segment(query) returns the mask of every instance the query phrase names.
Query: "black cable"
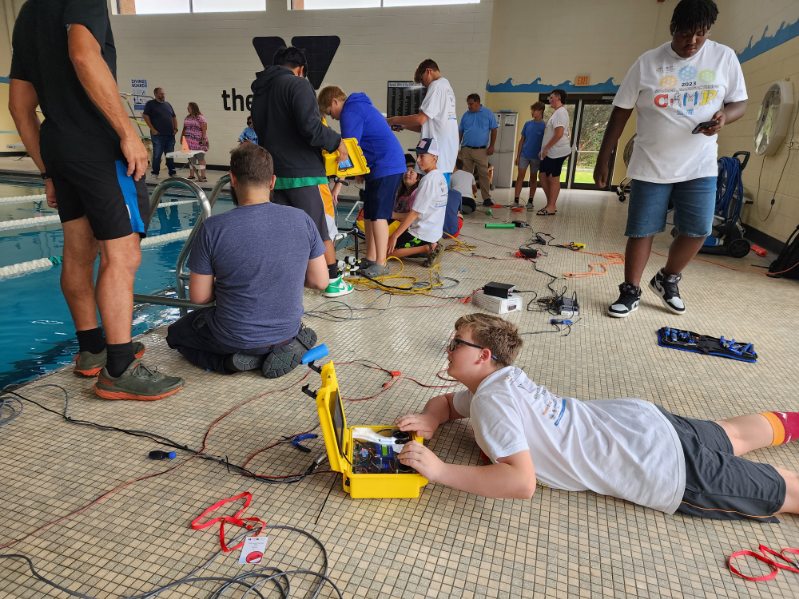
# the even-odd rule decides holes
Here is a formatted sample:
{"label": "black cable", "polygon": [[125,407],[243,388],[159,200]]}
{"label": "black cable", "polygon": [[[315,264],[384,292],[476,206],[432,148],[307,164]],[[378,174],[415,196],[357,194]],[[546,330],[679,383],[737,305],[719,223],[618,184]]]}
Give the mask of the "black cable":
{"label": "black cable", "polygon": [[[272,582],[282,597],[290,597],[290,575],[310,575],[319,579],[316,588],[310,597],[314,598],[318,596],[325,584],[330,585],[339,597],[343,599],[341,591],[327,574],[328,566],[328,556],[324,544],[313,534],[303,529],[287,525],[266,525],[263,529],[286,530],[298,533],[310,539],[319,547],[322,558],[322,570],[297,569],[284,571],[274,566],[266,566],[231,577],[217,576],[195,576],[196,573],[208,567],[221,554],[215,551],[211,557],[182,577],[145,593],[128,596],[123,599],[146,599],[157,596],[167,590],[188,584],[216,581],[225,583],[212,593],[210,597],[218,597],[232,585],[247,586],[245,596],[252,591],[258,597],[264,597],[263,593],[257,589],[256,585]],[[23,554],[0,554],[0,559],[20,559],[25,561],[33,577],[44,583],[73,597],[84,599],[96,599],[91,595],[73,591],[39,573],[30,558]],[[232,539],[231,543],[237,542],[252,532],[244,531]],[[285,579],[285,587],[280,584],[279,579]],[[247,580],[255,578],[255,583]]]}
{"label": "black cable", "polygon": [[40,389],[53,386],[64,394],[64,410],[60,412],[47,407],[32,399],[26,397],[14,391],[5,390],[0,393],[0,399],[4,395],[10,395],[33,404],[45,411],[60,416],[66,421],[73,424],[95,428],[99,430],[123,433],[131,436],[149,439],[159,444],[182,450],[202,459],[220,464],[233,471],[243,476],[261,481],[270,484],[292,484],[300,481],[310,474],[304,473],[283,477],[260,475],[242,466],[230,463],[227,457],[217,456],[205,453],[156,433],[134,429],[127,429],[74,418],[68,415],[69,403],[69,395],[66,389],[58,385],[52,384],[44,384],[35,388]]}
{"label": "black cable", "polygon": [[15,397],[3,398],[0,395],[0,426],[6,425],[16,418],[22,413],[23,405],[21,401]]}

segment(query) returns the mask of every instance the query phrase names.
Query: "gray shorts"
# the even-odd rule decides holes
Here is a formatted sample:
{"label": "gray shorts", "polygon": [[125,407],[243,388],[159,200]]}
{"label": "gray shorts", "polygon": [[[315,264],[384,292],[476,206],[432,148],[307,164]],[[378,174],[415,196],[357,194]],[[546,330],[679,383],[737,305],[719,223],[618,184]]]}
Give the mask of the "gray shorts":
{"label": "gray shorts", "polygon": [[531,171],[538,171],[540,166],[540,160],[536,158],[527,158],[523,156],[520,156],[519,159],[518,169],[525,169],[529,166]]}
{"label": "gray shorts", "polygon": [[682,444],[686,465],[686,489],[678,511],[690,515],[719,520],[750,519],[766,523],[780,522],[773,515],[781,508],[785,500],[786,490],[785,481],[772,465],[753,462],[733,454],[732,444],[724,430],[715,422],[681,417],[659,408],[674,427]]}

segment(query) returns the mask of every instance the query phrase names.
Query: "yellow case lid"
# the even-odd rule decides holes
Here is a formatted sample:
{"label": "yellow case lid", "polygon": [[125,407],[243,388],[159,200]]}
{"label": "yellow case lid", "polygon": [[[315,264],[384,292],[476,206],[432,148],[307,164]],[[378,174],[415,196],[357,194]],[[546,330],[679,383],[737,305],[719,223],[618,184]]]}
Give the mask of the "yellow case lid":
{"label": "yellow case lid", "polygon": [[325,443],[328,459],[332,470],[343,473],[347,470],[348,458],[345,453],[347,428],[346,418],[334,367],[332,361],[323,365],[321,371],[322,386],[317,393],[316,403],[320,423]]}
{"label": "yellow case lid", "polygon": [[325,162],[326,176],[330,177],[335,176],[342,178],[360,176],[365,175],[370,173],[370,169],[367,164],[364,154],[358,143],[356,138],[344,138],[343,141],[347,149],[349,155],[349,159],[352,163],[352,167],[344,169],[339,168],[338,152],[334,152],[330,153],[323,150],[322,154]]}

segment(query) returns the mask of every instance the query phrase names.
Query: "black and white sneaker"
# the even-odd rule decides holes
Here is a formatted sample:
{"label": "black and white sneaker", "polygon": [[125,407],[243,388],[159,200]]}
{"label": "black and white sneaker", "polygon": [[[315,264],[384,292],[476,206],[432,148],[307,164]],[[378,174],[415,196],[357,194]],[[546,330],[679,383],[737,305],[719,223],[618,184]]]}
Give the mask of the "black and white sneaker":
{"label": "black and white sneaker", "polygon": [[617,318],[622,318],[626,317],[637,309],[640,303],[641,291],[640,287],[634,286],[626,282],[619,285],[620,295],[616,302],[609,306],[608,311],[609,316]]}
{"label": "black and white sneaker", "polygon": [[488,207],[492,207],[494,203],[492,199],[490,198],[485,198],[483,201],[483,206]]}
{"label": "black and white sneaker", "polygon": [[650,286],[662,299],[667,308],[676,314],[680,314],[684,313],[686,309],[685,305],[680,296],[678,284],[682,277],[681,274],[674,274],[668,275],[661,269],[650,282]]}

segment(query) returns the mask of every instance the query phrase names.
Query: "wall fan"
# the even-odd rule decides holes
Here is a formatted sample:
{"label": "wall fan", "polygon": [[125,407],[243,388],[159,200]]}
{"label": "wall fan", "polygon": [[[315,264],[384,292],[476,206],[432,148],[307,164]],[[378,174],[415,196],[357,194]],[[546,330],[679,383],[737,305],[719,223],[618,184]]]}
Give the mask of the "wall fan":
{"label": "wall fan", "polygon": [[793,87],[791,81],[777,81],[771,85],[764,96],[756,122],[754,136],[755,151],[759,155],[772,155],[777,152],[788,131],[793,105]]}

